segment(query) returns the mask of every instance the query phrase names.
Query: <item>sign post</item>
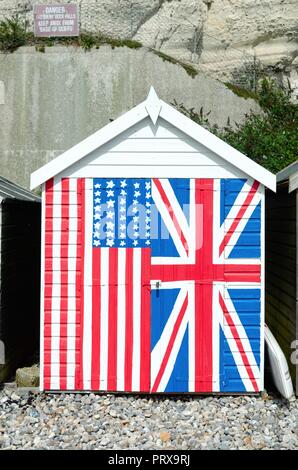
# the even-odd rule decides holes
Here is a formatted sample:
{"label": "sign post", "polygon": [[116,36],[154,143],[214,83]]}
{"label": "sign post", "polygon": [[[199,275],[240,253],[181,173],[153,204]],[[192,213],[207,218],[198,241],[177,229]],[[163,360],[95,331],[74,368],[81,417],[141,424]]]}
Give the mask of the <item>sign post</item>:
{"label": "sign post", "polygon": [[78,16],[77,4],[45,4],[41,5],[34,5],[34,35],[38,37],[71,37],[79,35]]}

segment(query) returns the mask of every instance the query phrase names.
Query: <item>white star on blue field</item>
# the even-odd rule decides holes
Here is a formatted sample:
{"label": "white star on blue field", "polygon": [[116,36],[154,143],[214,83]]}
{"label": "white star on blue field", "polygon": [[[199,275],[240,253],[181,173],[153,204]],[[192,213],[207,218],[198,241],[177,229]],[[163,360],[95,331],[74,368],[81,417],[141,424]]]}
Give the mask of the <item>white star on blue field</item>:
{"label": "white star on blue field", "polygon": [[149,179],[116,178],[112,179],[104,178],[95,178],[93,181],[93,234],[92,239],[93,247],[116,247],[141,248],[150,246],[150,208],[152,203],[151,190],[151,180]]}

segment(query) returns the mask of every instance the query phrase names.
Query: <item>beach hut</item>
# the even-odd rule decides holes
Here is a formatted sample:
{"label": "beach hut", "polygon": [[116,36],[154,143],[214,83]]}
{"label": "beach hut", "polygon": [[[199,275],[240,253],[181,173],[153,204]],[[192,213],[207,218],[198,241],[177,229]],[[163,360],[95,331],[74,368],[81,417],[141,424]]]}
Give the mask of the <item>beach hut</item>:
{"label": "beach hut", "polygon": [[297,285],[297,240],[298,180],[298,162],[295,162],[277,174],[277,193],[268,192],[266,199],[266,227],[266,322],[279,343],[286,357],[297,396],[298,390],[298,318],[297,300],[298,296]]}
{"label": "beach hut", "polygon": [[39,294],[40,278],[41,198],[31,192],[0,176],[0,383],[12,377],[17,367],[23,365],[38,347],[39,331]]}
{"label": "beach hut", "polygon": [[264,343],[264,187],[275,190],[275,176],[161,100],[152,88],[146,100],[33,173],[31,177],[31,188],[42,186],[41,378],[41,390],[81,390],[158,393],[257,393],[263,389]]}

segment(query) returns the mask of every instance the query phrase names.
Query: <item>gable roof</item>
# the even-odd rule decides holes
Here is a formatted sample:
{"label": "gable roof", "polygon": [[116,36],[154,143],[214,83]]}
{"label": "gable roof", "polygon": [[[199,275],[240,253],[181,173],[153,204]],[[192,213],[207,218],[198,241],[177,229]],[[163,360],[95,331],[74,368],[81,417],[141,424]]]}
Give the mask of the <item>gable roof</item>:
{"label": "gable roof", "polygon": [[279,183],[287,181],[288,181],[289,185],[289,192],[291,192],[294,190],[298,189],[298,159],[297,161],[289,165],[282,170],[276,175],[278,184]]}
{"label": "gable roof", "polygon": [[276,191],[276,176],[252,160],[193,121],[159,98],[152,86],[147,99],[124,114],[60,155],[56,158],[31,174],[31,182],[30,187],[32,189],[43,183],[61,172],[111,140],[140,121],[149,116],[155,125],[159,116],[183,132],[187,135],[213,152],[223,159],[272,190]]}

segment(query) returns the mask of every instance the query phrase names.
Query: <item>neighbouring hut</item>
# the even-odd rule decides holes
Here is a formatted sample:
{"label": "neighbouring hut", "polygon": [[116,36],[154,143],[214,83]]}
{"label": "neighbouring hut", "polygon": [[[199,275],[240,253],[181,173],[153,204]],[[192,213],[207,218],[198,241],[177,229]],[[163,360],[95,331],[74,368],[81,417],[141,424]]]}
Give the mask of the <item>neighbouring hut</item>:
{"label": "neighbouring hut", "polygon": [[41,214],[41,198],[29,191],[11,182],[4,178],[0,177],[0,382],[12,377],[17,367],[24,365],[31,357],[38,347],[39,329],[39,320],[40,264]]}
{"label": "neighbouring hut", "polygon": [[298,233],[297,228],[298,216],[298,162],[295,162],[284,169],[277,174],[277,193],[268,192],[266,199],[266,314],[266,322],[279,343],[287,359],[296,394],[298,394],[298,314],[297,301],[298,297],[297,268],[298,264],[297,249]]}

